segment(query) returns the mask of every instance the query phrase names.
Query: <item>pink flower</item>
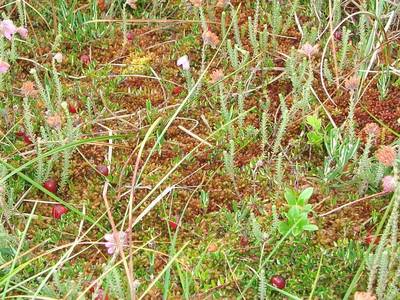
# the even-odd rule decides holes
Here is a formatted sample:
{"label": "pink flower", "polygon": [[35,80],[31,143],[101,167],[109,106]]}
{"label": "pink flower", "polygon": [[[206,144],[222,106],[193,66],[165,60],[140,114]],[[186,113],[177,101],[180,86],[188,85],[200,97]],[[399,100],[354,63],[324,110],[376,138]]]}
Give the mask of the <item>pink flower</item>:
{"label": "pink flower", "polygon": [[358,76],[355,75],[345,80],[345,88],[349,90],[350,91],[354,92],[358,87],[359,83],[360,80]]}
{"label": "pink flower", "polygon": [[376,296],[373,294],[369,292],[356,292],[354,295],[354,300],[376,300]]}
{"label": "pink flower", "polygon": [[25,97],[35,97],[38,95],[39,91],[36,89],[35,88],[35,84],[31,81],[27,81],[23,83],[21,89],[21,94]]}
{"label": "pink flower", "polygon": [[379,126],[375,123],[370,123],[366,124],[363,130],[369,135],[376,137],[379,136],[380,132],[380,130]]}
{"label": "pink flower", "polygon": [[312,46],[311,44],[307,43],[303,45],[302,45],[301,49],[297,50],[300,51],[298,52],[310,58],[318,53],[319,45],[315,44],[317,45]]}
{"label": "pink flower", "polygon": [[55,54],[53,58],[54,58],[54,60],[58,63],[62,63],[63,57],[62,53],[60,52],[59,52]]}
{"label": "pink flower", "polygon": [[28,35],[28,30],[24,27],[18,27],[17,30],[18,34],[24,39],[27,39]]}
{"label": "pink flower", "polygon": [[228,5],[230,1],[228,0],[218,0],[217,5],[217,7],[222,8],[223,8]]}
{"label": "pink flower", "polygon": [[183,67],[181,68],[184,70],[189,70],[190,68],[190,63],[187,55],[185,55],[181,57],[177,60],[177,66]]}
{"label": "pink flower", "polygon": [[7,72],[10,66],[7,62],[0,60],[0,74],[3,74]]}
{"label": "pink flower", "polygon": [[389,167],[393,166],[396,160],[396,153],[394,149],[390,146],[388,146],[384,145],[379,148],[376,153],[376,156],[379,162],[388,167]]}
{"label": "pink flower", "polygon": [[127,0],[126,3],[128,5],[133,9],[136,9],[137,8],[137,4],[136,2],[138,1],[134,0]]}
{"label": "pink flower", "polygon": [[11,40],[13,35],[17,32],[17,29],[11,20],[4,20],[0,22],[0,34],[1,34],[6,38],[9,40]]}
{"label": "pink flower", "polygon": [[[104,238],[107,242],[106,241],[105,246],[107,249],[108,254],[113,254],[117,248],[118,247],[116,238],[115,237],[113,233],[109,233],[111,234],[105,234]],[[119,240],[122,246],[126,246],[127,242],[127,233],[122,231],[118,232],[120,233],[115,233],[119,235]]]}
{"label": "pink flower", "polygon": [[47,117],[46,121],[47,125],[51,127],[52,128],[56,129],[60,129],[61,127],[62,121],[60,115],[56,114],[53,115],[48,117]]}
{"label": "pink flower", "polygon": [[82,56],[81,54],[80,61],[83,62],[81,63],[85,65],[89,65],[91,61],[91,59],[89,55],[85,54],[83,54]]}
{"label": "pink flower", "polygon": [[384,192],[389,193],[394,191],[396,187],[396,181],[394,177],[392,176],[384,176],[382,180],[382,188]]}
{"label": "pink flower", "polygon": [[210,77],[211,77],[211,82],[214,83],[215,83],[223,79],[224,77],[223,71],[221,69],[217,69],[213,71]]}
{"label": "pink flower", "polygon": [[193,6],[198,7],[198,8],[202,6],[202,0],[189,0]]}
{"label": "pink flower", "polygon": [[203,40],[206,45],[210,45],[214,50],[220,42],[218,37],[216,34],[209,30],[206,30],[202,35]]}

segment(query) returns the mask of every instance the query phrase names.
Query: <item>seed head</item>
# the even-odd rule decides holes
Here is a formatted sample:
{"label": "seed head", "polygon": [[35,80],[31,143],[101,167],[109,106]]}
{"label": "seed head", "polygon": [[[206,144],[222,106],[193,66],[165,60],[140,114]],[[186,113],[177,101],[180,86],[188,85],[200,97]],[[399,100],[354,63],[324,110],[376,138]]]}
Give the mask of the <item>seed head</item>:
{"label": "seed head", "polygon": [[388,167],[390,167],[394,165],[396,158],[396,153],[394,149],[390,146],[383,146],[376,152],[376,156],[379,162]]}

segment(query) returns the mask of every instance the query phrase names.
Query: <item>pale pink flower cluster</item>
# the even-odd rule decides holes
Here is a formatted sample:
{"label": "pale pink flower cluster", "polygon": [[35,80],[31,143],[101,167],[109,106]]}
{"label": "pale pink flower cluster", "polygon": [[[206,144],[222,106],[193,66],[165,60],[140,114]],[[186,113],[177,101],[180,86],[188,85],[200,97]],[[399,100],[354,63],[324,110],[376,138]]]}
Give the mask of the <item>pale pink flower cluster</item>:
{"label": "pale pink flower cluster", "polygon": [[385,145],[379,148],[376,153],[376,156],[379,162],[388,167],[389,167],[393,166],[396,160],[396,152],[393,147]]}
{"label": "pale pink flower cluster", "polygon": [[200,8],[202,5],[202,0],[189,0],[193,6]]}
{"label": "pale pink flower cluster", "polygon": [[363,292],[357,291],[354,295],[354,300],[376,300],[376,296],[373,294],[369,292]]}
{"label": "pale pink flower cluster", "polygon": [[215,83],[222,80],[224,77],[223,71],[221,69],[217,69],[213,71],[210,76],[211,78],[211,82],[214,83]]}
{"label": "pale pink flower cluster", "polygon": [[26,39],[28,36],[28,30],[24,27],[16,27],[13,22],[14,21],[8,20],[4,20],[0,22],[0,34],[9,40],[11,40],[14,34],[17,33],[23,38]]}
{"label": "pale pink flower cluster", "polygon": [[62,121],[60,115],[56,114],[53,115],[49,116],[48,116],[46,120],[46,123],[52,128],[56,129],[60,129],[61,127]]}
{"label": "pale pink flower cluster", "polygon": [[298,51],[300,53],[308,57],[309,58],[316,55],[317,54],[319,49],[319,45],[318,44],[314,45],[314,46],[308,43],[307,43],[303,45],[302,46]]}
{"label": "pale pink flower cluster", "polygon": [[380,129],[379,126],[375,123],[369,123],[365,125],[364,129],[365,133],[371,136],[378,137],[380,133]]}
{"label": "pale pink flower cluster", "polygon": [[177,66],[181,67],[182,69],[186,71],[190,69],[190,64],[189,59],[187,55],[185,55],[183,56],[179,58],[178,58],[177,62]]}
{"label": "pale pink flower cluster", "polygon": [[7,72],[10,66],[8,63],[0,59],[0,74],[3,74]]}
{"label": "pale pink flower cluster", "polygon": [[211,47],[215,49],[218,45],[220,41],[219,40],[218,36],[216,34],[209,30],[206,30],[202,35],[203,40],[206,45],[210,45]]}
{"label": "pale pink flower cluster", "polygon": [[21,94],[25,97],[35,97],[38,95],[39,91],[35,88],[35,84],[31,81],[27,81],[23,83],[21,89]]}
{"label": "pale pink flower cluster", "polygon": [[138,1],[134,0],[127,0],[126,3],[128,5],[133,9],[136,9],[137,8],[137,4],[136,2]]}
{"label": "pale pink flower cluster", "polygon": [[54,60],[58,63],[62,63],[63,59],[63,56],[61,52],[59,52],[55,54],[53,58],[54,58]]}
{"label": "pale pink flower cluster", "polygon": [[[105,234],[104,238],[107,242],[106,241],[105,246],[107,249],[107,253],[110,254],[114,254],[114,253],[118,248],[118,246],[116,236],[114,236],[114,233],[108,233],[110,234]],[[123,247],[127,245],[127,233],[123,231],[121,231],[117,233],[119,238],[119,241]]]}
{"label": "pale pink flower cluster", "polygon": [[396,181],[395,177],[388,175],[390,176],[387,176],[383,177],[382,182],[382,187],[383,191],[387,193],[394,192],[394,191],[396,188]]}
{"label": "pale pink flower cluster", "polygon": [[216,6],[220,8],[223,8],[229,4],[231,2],[228,0],[218,0],[217,4]]}
{"label": "pale pink flower cluster", "polygon": [[[0,21],[0,36],[4,36],[6,39],[11,40],[14,35],[14,34],[18,33],[25,40],[28,36],[28,31],[26,28],[22,27],[16,27],[13,22],[14,21],[8,20],[4,20]],[[0,74],[4,74],[5,73],[9,70],[10,66],[6,61],[0,59]]]}
{"label": "pale pink flower cluster", "polygon": [[359,84],[360,78],[356,75],[355,75],[345,80],[345,88],[350,91],[353,92],[357,89]]}

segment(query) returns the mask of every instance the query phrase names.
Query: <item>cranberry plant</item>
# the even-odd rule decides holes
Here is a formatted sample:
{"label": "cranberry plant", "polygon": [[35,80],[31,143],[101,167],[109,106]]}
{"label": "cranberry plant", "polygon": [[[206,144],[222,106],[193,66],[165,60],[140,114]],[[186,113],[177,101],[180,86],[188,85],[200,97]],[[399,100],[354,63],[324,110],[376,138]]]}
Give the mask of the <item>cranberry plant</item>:
{"label": "cranberry plant", "polygon": [[287,189],[284,194],[286,200],[289,208],[287,213],[283,213],[287,220],[283,221],[280,221],[278,227],[279,232],[283,235],[291,234],[296,237],[305,231],[314,231],[318,230],[318,227],[310,222],[309,217],[309,213],[312,213],[312,205],[307,203],[311,197],[313,193],[313,188],[309,187],[299,193],[291,189]]}

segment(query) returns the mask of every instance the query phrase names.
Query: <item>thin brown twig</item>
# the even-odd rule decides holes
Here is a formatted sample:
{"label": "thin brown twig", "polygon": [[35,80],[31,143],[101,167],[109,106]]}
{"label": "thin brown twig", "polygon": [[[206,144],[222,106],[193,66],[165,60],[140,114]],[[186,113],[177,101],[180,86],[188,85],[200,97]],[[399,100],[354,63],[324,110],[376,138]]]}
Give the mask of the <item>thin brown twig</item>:
{"label": "thin brown twig", "polygon": [[[111,208],[110,204],[107,197],[108,188],[110,184],[107,177],[103,187],[103,192],[102,194],[105,205],[109,221],[112,228],[113,236],[116,242],[117,247],[122,259],[123,263],[129,283],[130,293],[134,295],[135,294],[135,290],[133,277],[133,273],[131,273],[128,265],[126,261],[126,257],[123,250],[123,246],[112,215]],[[108,159],[108,163],[111,163],[112,151],[113,147],[112,146],[112,139],[110,139],[109,146]],[[99,124],[100,126],[109,130],[109,135],[112,136],[113,134],[112,129],[109,128],[103,125]],[[130,299],[134,300],[134,297]]]}
{"label": "thin brown twig", "polygon": [[[337,60],[336,52],[336,48],[334,40],[334,38],[331,38],[331,48],[333,57],[335,76],[335,81],[337,89],[339,89],[339,76]],[[329,23],[330,33],[332,37],[334,35],[333,26],[333,19],[332,21],[333,15],[332,6],[332,2],[333,1],[329,0]]]}
{"label": "thin brown twig", "polygon": [[336,208],[325,213],[319,215],[319,217],[323,217],[329,215],[338,211],[344,208],[366,200],[381,196],[382,196],[388,193],[384,191],[363,197],[351,202],[347,203]]}

